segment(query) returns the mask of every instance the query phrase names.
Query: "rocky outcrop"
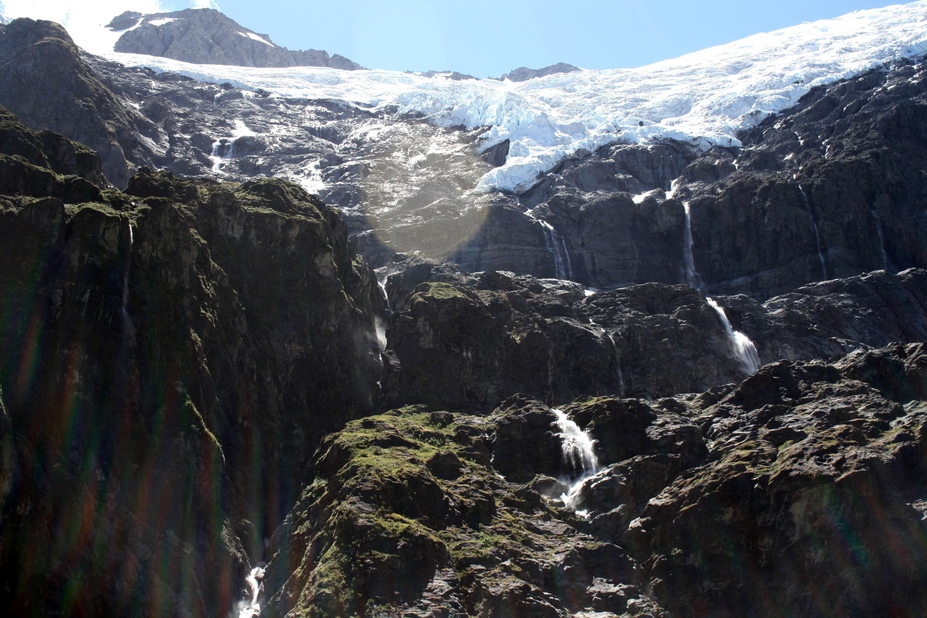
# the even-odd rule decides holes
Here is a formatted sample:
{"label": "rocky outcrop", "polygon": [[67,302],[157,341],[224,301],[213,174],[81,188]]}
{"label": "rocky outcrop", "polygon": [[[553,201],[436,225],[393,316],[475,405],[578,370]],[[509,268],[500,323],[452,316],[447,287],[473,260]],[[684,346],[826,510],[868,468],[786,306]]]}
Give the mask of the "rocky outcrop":
{"label": "rocky outcrop", "polygon": [[[386,330],[391,370],[383,385],[390,405],[415,402],[451,408],[487,411],[512,394],[526,392],[549,403],[568,401],[582,395],[620,395],[656,398],[683,392],[698,392],[745,377],[745,369],[717,311],[691,287],[650,283],[599,293],[571,283],[491,271],[471,276],[446,264],[410,259],[393,263],[384,273],[392,310]],[[893,341],[914,342],[927,340],[927,271],[912,269],[895,275],[879,271],[858,277],[812,284],[762,304],[745,295],[715,298],[732,325],[755,342],[761,362],[822,358],[845,354],[861,347],[881,347]]]}
{"label": "rocky outcrop", "polygon": [[241,26],[215,9],[203,8],[164,13],[144,14],[128,11],[113,19],[106,27],[116,32],[123,32],[116,43],[114,51],[164,57],[191,63],[263,67],[316,66],[350,70],[362,69],[361,66],[338,54],[331,56],[326,52],[317,50],[292,51],[274,44],[268,35],[257,34]]}
{"label": "rocky outcrop", "polygon": [[273,540],[277,552],[268,569],[268,615],[499,615],[551,615],[601,612],[607,615],[761,616],[798,615],[921,615],[927,603],[922,583],[927,550],[918,540],[924,536],[927,360],[923,343],[855,353],[836,363],[774,363],[742,382],[698,394],[655,400],[604,398],[580,399],[563,410],[593,438],[602,470],[579,481],[574,511],[564,507],[560,495],[574,477],[554,412],[524,395],[507,400],[487,418],[409,406],[354,423],[326,440],[315,461],[316,477]]}
{"label": "rocky outcrop", "polygon": [[[73,164],[62,152],[87,153],[59,137],[43,139],[4,116],[0,129],[20,155],[0,154],[0,294],[4,299],[0,347],[0,468],[5,473],[0,488],[0,572],[12,616],[62,612],[71,615],[224,615],[231,610],[250,563],[263,558],[264,544],[300,492],[312,452],[323,436],[370,409],[377,399],[380,366],[373,319],[383,305],[371,272],[348,247],[346,228],[335,212],[294,185],[267,179],[240,186],[185,180],[146,170],[131,179],[128,193],[101,190],[79,175],[63,176],[37,163]],[[92,177],[98,165],[61,169]]]}
{"label": "rocky outcrop", "polygon": [[525,67],[520,67],[501,76],[498,80],[503,81],[507,79],[514,82],[528,81],[527,80],[559,73],[568,73],[582,70],[577,67],[566,63],[561,62],[549,66],[538,69],[532,69]]}
{"label": "rocky outcrop", "polygon": [[128,107],[103,85],[95,73],[81,60],[79,51],[63,28],[52,22],[22,18],[0,28],[0,103],[18,116],[21,122],[35,130],[49,129],[90,147],[99,153],[104,173],[109,181],[118,187],[124,187],[134,166],[161,162],[162,144],[168,140],[152,123]]}
{"label": "rocky outcrop", "polygon": [[316,478],[273,540],[277,556],[268,568],[266,615],[279,616],[292,614],[366,616],[389,614],[436,615],[509,615],[558,616],[587,609],[629,615],[655,610],[655,604],[644,594],[633,563],[619,546],[592,538],[579,519],[529,486],[496,473],[492,462],[514,444],[502,435],[520,414],[537,418],[532,433],[524,432],[517,448],[524,452],[528,437],[544,437],[556,452],[543,470],[555,474],[560,466],[558,438],[554,432],[554,414],[542,404],[522,399],[513,401],[488,419],[409,407],[359,421],[326,440],[316,460]]}
{"label": "rocky outcrop", "polygon": [[707,458],[653,496],[625,529],[628,552],[642,563],[655,597],[672,613],[697,616],[794,615],[920,615],[927,606],[921,580],[927,554],[918,539],[924,536],[924,481],[925,373],[927,365],[923,343],[854,354],[833,365],[780,363],[768,366],[738,386],[694,402],[700,409],[694,416],[709,444]]}

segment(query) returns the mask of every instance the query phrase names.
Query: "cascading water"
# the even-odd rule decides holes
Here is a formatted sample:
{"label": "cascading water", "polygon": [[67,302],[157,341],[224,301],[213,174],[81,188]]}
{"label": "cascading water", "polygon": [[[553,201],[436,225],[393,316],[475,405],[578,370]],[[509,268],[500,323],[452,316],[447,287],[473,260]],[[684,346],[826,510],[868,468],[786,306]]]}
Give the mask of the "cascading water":
{"label": "cascading water", "polygon": [[[386,327],[383,321],[380,317],[375,317],[374,322],[375,331],[380,353],[381,355],[386,349],[387,344],[386,331]],[[382,280],[377,279],[378,286],[382,293],[386,303],[389,314],[391,317],[394,313],[385,284],[385,278]]]}
{"label": "cascading water", "polygon": [[572,266],[565,242],[553,226],[547,222],[536,218],[542,227],[545,236],[547,247],[554,259],[556,276],[558,279],[567,280],[572,279]]}
{"label": "cascading water", "polygon": [[246,580],[250,594],[250,600],[243,602],[238,614],[239,618],[254,618],[260,614],[260,606],[258,598],[262,588],[261,583],[264,577],[264,571],[263,567],[257,566],[251,570]]}
{"label": "cascading water", "polygon": [[[600,466],[594,451],[595,441],[561,410],[556,408],[552,409],[556,416],[556,423],[561,443],[563,461],[571,467],[572,473],[570,479],[569,490],[561,496],[565,506],[574,508],[585,481],[599,472]],[[581,515],[585,514],[581,511],[577,511]]]}
{"label": "cascading water", "polygon": [[709,297],[706,297],[706,301],[717,313],[721,319],[726,332],[733,345],[735,355],[745,373],[751,375],[759,369],[761,363],[757,349],[751,340],[746,335],[739,331],[735,331],[727,317],[723,308],[715,301]]}
{"label": "cascading water", "polygon": [[684,242],[684,261],[686,281],[689,286],[701,292],[702,283],[694,264],[693,241],[691,226],[691,214],[689,202],[683,202],[685,217]]}
{"label": "cascading water", "polygon": [[823,279],[828,279],[828,274],[825,260],[823,252],[820,234],[818,226],[813,214],[810,203],[806,193],[801,185],[799,183],[798,187],[802,196],[803,202],[810,218],[815,236],[817,251],[823,274]]}
{"label": "cascading water", "polygon": [[555,269],[555,275],[557,279],[566,280],[573,280],[573,270],[571,258],[565,240],[550,223],[535,216],[533,212],[529,210],[525,214],[541,226],[544,236],[547,250],[553,257]]}
{"label": "cascading water", "polygon": [[[730,341],[736,358],[747,375],[752,375],[760,367],[761,363],[757,349],[755,345],[746,334],[734,330],[723,309],[710,297],[705,296],[706,302],[716,311],[720,318]],[[684,254],[687,283],[704,296],[704,292],[702,288],[702,280],[695,267],[693,255],[693,240],[691,230],[691,215],[689,203],[684,201],[685,223],[685,249]]]}
{"label": "cascading water", "polygon": [[218,173],[222,173],[222,164],[230,158],[232,149],[231,146],[225,138],[214,141],[213,144],[210,159],[213,163],[212,167],[212,171]]}

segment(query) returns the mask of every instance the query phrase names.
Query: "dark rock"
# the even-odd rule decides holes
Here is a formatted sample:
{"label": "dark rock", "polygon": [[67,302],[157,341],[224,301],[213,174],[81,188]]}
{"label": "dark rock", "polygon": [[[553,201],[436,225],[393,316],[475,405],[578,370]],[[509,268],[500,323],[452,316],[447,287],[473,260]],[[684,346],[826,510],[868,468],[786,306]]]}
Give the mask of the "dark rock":
{"label": "dark rock", "polygon": [[[0,194],[2,225],[0,284],[5,316],[0,335],[2,411],[0,418],[0,469],[4,470],[0,570],[12,615],[60,611],[60,589],[74,590],[71,607],[76,614],[129,614],[141,607],[155,614],[225,615],[251,562],[263,557],[264,543],[295,499],[312,452],[322,436],[374,406],[380,364],[373,341],[374,278],[349,249],[346,228],[334,212],[293,185],[269,179],[232,188],[145,171],[130,183],[133,193],[103,192],[79,176],[63,177],[18,157],[2,156]],[[20,127],[17,146],[36,160],[62,152],[60,138],[41,140]],[[197,587],[184,587],[196,571],[213,573]],[[22,144],[55,146],[49,154]],[[87,193],[73,201],[67,191]]]}
{"label": "dark rock", "polygon": [[577,67],[562,62],[539,69],[530,69],[523,66],[503,75],[499,80],[503,81],[507,79],[511,81],[518,82],[527,81],[527,80],[559,73],[568,73],[582,70]]}
{"label": "dark rock", "polygon": [[[48,129],[62,134],[71,139],[88,145],[99,153],[104,173],[109,181],[118,186],[125,186],[133,164],[143,164],[158,158],[144,143],[159,143],[163,138],[154,126],[133,110],[126,108],[81,59],[77,48],[61,26],[48,21],[35,21],[23,18],[15,20],[0,29],[0,103],[17,115],[22,123],[35,130]],[[36,80],[35,75],[42,75],[42,80]]]}

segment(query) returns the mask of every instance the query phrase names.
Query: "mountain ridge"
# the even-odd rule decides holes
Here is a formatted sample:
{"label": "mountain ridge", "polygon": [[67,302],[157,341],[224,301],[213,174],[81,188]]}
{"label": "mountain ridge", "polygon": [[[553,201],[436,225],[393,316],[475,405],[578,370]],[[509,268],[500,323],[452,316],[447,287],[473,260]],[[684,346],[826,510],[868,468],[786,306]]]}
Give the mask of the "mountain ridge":
{"label": "mountain ridge", "polygon": [[331,56],[326,52],[317,50],[293,51],[273,44],[269,36],[257,34],[243,27],[215,9],[204,8],[162,13],[146,14],[128,11],[115,18],[105,26],[112,31],[121,34],[114,47],[115,52],[159,56],[196,64],[233,65],[259,67],[318,66],[357,71],[363,67],[338,54]]}

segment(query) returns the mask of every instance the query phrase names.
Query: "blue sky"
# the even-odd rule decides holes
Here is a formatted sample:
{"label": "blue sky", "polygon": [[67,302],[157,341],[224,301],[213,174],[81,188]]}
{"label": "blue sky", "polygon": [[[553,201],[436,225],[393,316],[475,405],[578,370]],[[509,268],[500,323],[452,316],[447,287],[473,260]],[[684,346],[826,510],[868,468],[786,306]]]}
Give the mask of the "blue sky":
{"label": "blue sky", "polygon": [[[337,1],[251,0],[215,0],[222,12],[251,30],[270,35],[276,43],[294,49],[316,48],[343,55],[367,67],[400,70],[454,70],[479,77],[498,76],[520,66],[537,68],[562,61],[589,69],[637,67],[748,36],[809,21],[834,17],[856,10],[888,6],[898,3],[884,0],[777,0],[773,2],[746,2],[739,0],[506,0],[344,0]],[[77,8],[71,0],[2,0],[8,14],[43,9],[45,18],[61,11],[104,12],[110,17],[130,8],[148,13],[152,7],[167,11],[207,4],[212,0],[97,0]]]}

